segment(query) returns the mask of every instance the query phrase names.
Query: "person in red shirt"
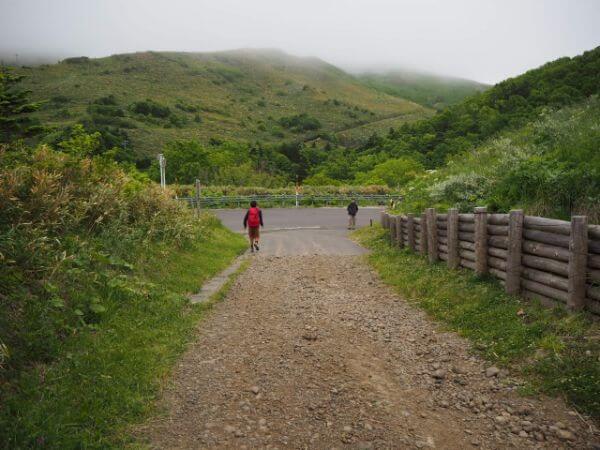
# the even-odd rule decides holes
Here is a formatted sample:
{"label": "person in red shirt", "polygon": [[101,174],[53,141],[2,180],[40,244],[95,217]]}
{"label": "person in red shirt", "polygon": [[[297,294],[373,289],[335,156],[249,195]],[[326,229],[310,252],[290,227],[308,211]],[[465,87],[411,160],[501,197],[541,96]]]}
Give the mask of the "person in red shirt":
{"label": "person in red shirt", "polygon": [[257,206],[257,202],[253,200],[250,204],[250,207],[246,213],[243,223],[244,229],[248,228],[248,234],[250,242],[250,246],[251,252],[259,251],[259,239],[260,235],[259,230],[261,226],[264,226],[262,212]]}

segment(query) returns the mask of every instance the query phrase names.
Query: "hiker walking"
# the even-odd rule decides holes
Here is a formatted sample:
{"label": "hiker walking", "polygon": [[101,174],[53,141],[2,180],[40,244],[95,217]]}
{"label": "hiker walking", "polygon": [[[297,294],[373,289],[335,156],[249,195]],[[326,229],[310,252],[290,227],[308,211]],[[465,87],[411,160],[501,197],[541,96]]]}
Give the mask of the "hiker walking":
{"label": "hiker walking", "polygon": [[250,207],[246,213],[243,222],[244,229],[248,228],[248,233],[250,244],[251,252],[259,251],[259,238],[260,234],[259,232],[260,226],[264,226],[262,215],[262,211],[257,207],[257,202],[253,200],[250,204]]}
{"label": "hiker walking", "polygon": [[356,202],[356,200],[352,200],[350,204],[348,205],[347,210],[349,217],[349,222],[348,229],[355,229],[356,225],[356,215],[358,211],[358,206]]}

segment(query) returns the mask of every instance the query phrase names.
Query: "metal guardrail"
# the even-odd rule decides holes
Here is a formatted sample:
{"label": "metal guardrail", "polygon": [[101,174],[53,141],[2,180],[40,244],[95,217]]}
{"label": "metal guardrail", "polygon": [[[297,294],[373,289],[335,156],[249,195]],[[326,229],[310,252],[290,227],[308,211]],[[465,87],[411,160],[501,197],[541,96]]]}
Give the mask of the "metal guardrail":
{"label": "metal guardrail", "polygon": [[190,207],[195,208],[210,208],[233,207],[246,207],[252,200],[256,200],[262,207],[277,206],[321,206],[338,205],[346,203],[354,199],[360,204],[388,205],[392,201],[397,202],[403,198],[399,195],[360,194],[352,195],[306,195],[283,194],[281,195],[256,195],[234,196],[214,196],[188,197],[179,197],[178,200],[187,202]]}

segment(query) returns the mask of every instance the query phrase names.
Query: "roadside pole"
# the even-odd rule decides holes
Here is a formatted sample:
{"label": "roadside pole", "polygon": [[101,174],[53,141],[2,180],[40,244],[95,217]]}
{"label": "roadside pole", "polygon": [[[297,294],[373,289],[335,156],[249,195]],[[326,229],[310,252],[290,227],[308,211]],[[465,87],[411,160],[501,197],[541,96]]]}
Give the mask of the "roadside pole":
{"label": "roadside pole", "polygon": [[201,215],[200,214],[200,203],[201,187],[200,180],[196,178],[195,183],[195,192],[196,208],[197,216]]}
{"label": "roadside pole", "polygon": [[160,173],[160,178],[161,188],[164,189],[166,188],[166,178],[165,174],[166,160],[163,154],[158,154],[159,165]]}
{"label": "roadside pole", "polygon": [[299,184],[297,183],[295,187],[295,207],[298,208],[299,206],[299,199],[300,189],[301,189]]}

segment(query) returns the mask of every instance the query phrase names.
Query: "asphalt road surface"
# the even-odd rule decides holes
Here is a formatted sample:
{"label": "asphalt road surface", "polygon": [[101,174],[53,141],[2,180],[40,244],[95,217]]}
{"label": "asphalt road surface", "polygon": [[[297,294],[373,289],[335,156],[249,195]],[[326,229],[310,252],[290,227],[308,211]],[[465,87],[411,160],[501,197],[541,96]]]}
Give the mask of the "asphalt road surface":
{"label": "asphalt road surface", "polygon": [[[348,216],[345,208],[271,208],[263,210],[263,218],[265,226],[261,231],[260,254],[280,256],[305,255],[355,255],[364,253],[365,249],[348,239]],[[230,209],[214,211],[226,226],[236,232],[244,232],[242,223],[246,209]],[[359,209],[357,217],[357,227],[367,226],[379,219],[381,208],[377,207],[364,207]]]}

